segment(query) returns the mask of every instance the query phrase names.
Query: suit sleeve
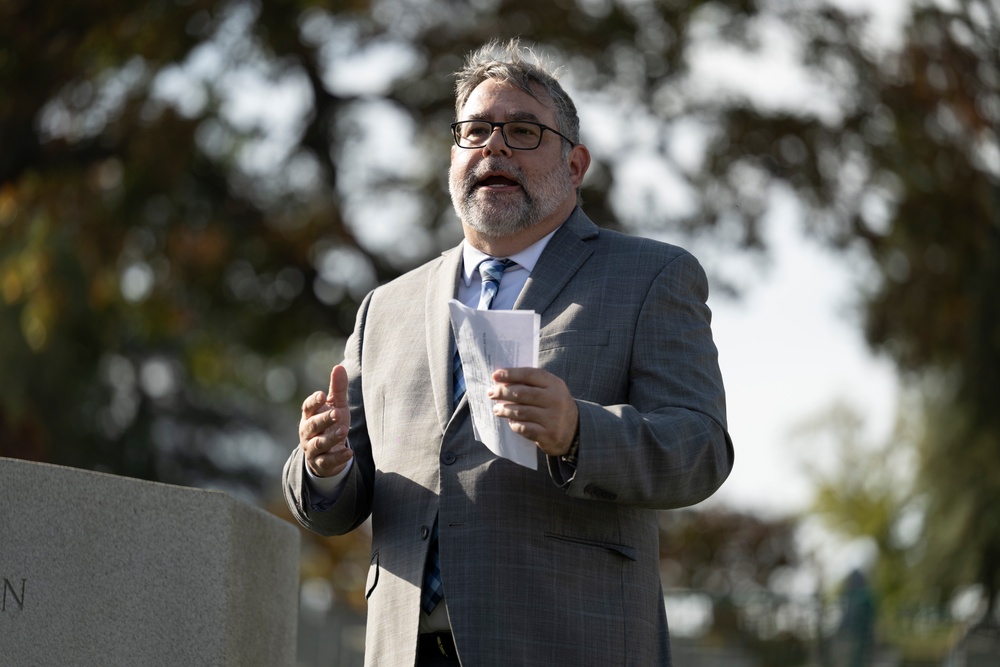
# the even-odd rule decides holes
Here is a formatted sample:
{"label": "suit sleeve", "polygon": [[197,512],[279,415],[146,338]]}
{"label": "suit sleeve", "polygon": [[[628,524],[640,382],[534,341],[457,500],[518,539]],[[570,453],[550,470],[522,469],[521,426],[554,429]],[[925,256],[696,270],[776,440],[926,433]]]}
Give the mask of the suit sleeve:
{"label": "suit sleeve", "polygon": [[728,477],[734,462],[733,446],[727,430],[725,396],[717,351],[711,334],[711,314],[707,305],[708,283],[704,271],[693,255],[683,252],[670,260],[653,280],[638,312],[628,364],[627,402],[606,406],[578,399],[580,447],[575,471],[554,457],[548,459],[550,476],[571,496],[662,509],[682,507],[698,503],[713,494]]}
{"label": "suit sleeve", "polygon": [[351,426],[347,440],[354,453],[354,462],[336,501],[324,502],[311,498],[304,465],[304,454],[299,446],[295,448],[284,466],[282,478],[283,495],[290,510],[298,522],[308,529],[323,535],[339,535],[347,533],[365,521],[371,513],[374,481],[374,463],[372,458],[362,395],[361,352],[365,319],[371,299],[370,293],[359,309],[355,328],[346,345],[344,362],[349,378],[348,397],[351,414]]}

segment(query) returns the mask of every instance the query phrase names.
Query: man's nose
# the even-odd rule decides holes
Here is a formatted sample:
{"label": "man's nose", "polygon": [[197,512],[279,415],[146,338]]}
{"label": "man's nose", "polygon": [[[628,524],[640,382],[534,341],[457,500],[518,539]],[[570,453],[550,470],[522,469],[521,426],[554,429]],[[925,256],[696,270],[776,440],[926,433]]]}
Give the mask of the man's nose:
{"label": "man's nose", "polygon": [[491,133],[486,143],[484,144],[483,149],[485,155],[498,154],[502,154],[511,155],[511,150],[505,141],[501,127],[498,126],[493,128]]}

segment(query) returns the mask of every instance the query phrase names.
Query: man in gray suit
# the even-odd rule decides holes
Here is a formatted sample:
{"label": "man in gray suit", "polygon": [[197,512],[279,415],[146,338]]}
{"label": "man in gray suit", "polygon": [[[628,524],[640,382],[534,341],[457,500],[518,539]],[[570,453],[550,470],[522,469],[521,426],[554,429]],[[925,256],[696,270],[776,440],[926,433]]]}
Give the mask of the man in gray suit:
{"label": "man in gray suit", "polygon": [[[669,639],[659,574],[657,510],[698,504],[717,490],[733,468],[733,450],[726,423],[724,390],[710,327],[707,278],[695,258],[678,247],[598,229],[578,206],[577,190],[590,164],[574,104],[535,54],[516,43],[493,43],[471,55],[458,77],[449,188],[466,236],[462,245],[372,292],[362,303],[343,363],[332,370],[329,393],[317,392],[303,402],[299,444],[284,468],[283,487],[288,504],[302,525],[324,535],[344,534],[371,517],[373,544],[368,582],[367,665],[401,665],[670,665]],[[462,396],[447,302],[453,297],[476,308],[489,258],[509,259],[490,307],[533,310],[541,316],[539,367],[497,369],[488,392],[496,414],[538,447],[536,471],[497,456],[474,438],[467,396]]]}

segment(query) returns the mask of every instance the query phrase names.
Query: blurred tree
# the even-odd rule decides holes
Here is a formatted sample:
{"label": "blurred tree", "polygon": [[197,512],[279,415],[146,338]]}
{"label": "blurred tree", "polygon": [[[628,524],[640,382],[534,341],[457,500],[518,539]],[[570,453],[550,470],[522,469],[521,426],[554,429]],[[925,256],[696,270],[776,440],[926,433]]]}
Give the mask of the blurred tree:
{"label": "blurred tree", "polygon": [[[327,281],[321,269],[325,254],[346,246],[364,263],[330,196],[329,150],[321,139],[324,126],[317,117],[294,119],[291,130],[303,139],[266,154],[271,175],[256,174],[247,154],[268,149],[258,127],[240,118],[223,86],[240,86],[239,80],[293,80],[308,95],[305,66],[286,54],[278,58],[252,36],[253,5],[207,2],[64,2],[58,8],[13,0],[0,4],[0,146],[0,279],[4,308],[0,323],[0,360],[5,380],[0,396],[0,454],[110,470],[127,475],[188,483],[227,479],[236,490],[260,489],[262,466],[275,463],[268,456],[266,430],[272,400],[287,401],[295,389],[294,363],[310,333],[327,330],[334,339],[352,318],[353,283],[374,283],[374,275]],[[295,174],[311,144],[321,146],[311,172],[329,171],[324,182]],[[340,102],[327,94],[314,107],[329,110]]]}
{"label": "blurred tree", "polygon": [[808,654],[808,641],[814,629],[814,614],[802,610],[799,592],[793,590],[794,573],[802,565],[796,541],[796,521],[790,518],[770,519],[750,514],[720,509],[665,512],[661,514],[660,546],[661,554],[661,574],[666,591],[684,591],[689,594],[708,596],[712,602],[712,622],[701,642],[705,644],[731,645],[734,641],[765,665],[785,665],[802,664]]}
{"label": "blurred tree", "polygon": [[[1000,496],[1000,467],[996,457],[1000,455],[1000,428],[992,428],[997,416],[975,413],[987,406],[975,404],[974,395],[966,398],[954,383],[969,381],[956,369],[951,377],[929,390],[932,396],[927,402],[925,413],[929,422],[925,437],[919,444],[922,461],[918,479],[926,507],[921,540],[917,546],[916,575],[927,579],[934,601],[943,606],[950,605],[958,594],[969,591],[977,592],[982,605],[977,623],[995,628],[1000,624],[997,596],[1000,585],[1000,520],[996,515],[996,501]],[[1000,348],[1000,336],[995,336],[996,346]]]}
{"label": "blurred tree", "polygon": [[[1000,147],[997,134],[1000,118],[1000,8],[994,2],[970,0],[939,6],[929,3],[915,4],[899,49],[877,50],[866,42],[858,20],[833,11],[800,13],[793,21],[807,38],[806,61],[810,74],[831,83],[840,102],[837,116],[806,121],[756,115],[730,115],[724,136],[751,138],[762,148],[747,156],[772,177],[790,184],[813,210],[808,219],[813,230],[837,246],[860,248],[875,262],[875,275],[866,272],[860,282],[868,339],[874,348],[890,355],[914,385],[922,388],[925,432],[919,440],[918,488],[924,507],[921,539],[913,545],[925,597],[933,593],[943,602],[970,584],[980,584],[989,609],[995,609],[1000,575],[1000,528],[992,504],[1000,492],[1000,314]],[[842,515],[881,524],[871,535],[887,537],[892,492],[872,493],[883,481],[877,481],[855,499],[876,503],[869,507],[841,507]],[[717,167],[732,162],[732,144],[721,143],[712,156]],[[831,491],[824,502],[853,502],[844,477],[845,488]]]}
{"label": "blurred tree", "polygon": [[771,520],[749,514],[720,509],[699,511],[691,510],[661,513],[661,559],[665,586],[703,591],[719,598],[738,596],[750,597],[769,592],[781,585],[776,580],[792,572],[799,563],[795,539],[795,522],[790,519]]}
{"label": "blurred tree", "polygon": [[[944,612],[924,577],[915,575],[914,568],[923,550],[921,534],[926,512],[926,497],[917,481],[920,447],[927,426],[921,414],[922,396],[913,388],[903,392],[894,431],[886,442],[872,442],[866,437],[864,416],[854,407],[840,403],[801,424],[793,436],[816,488],[813,503],[806,516],[818,520],[838,538],[872,553],[870,561],[835,563],[840,569],[855,568],[843,581],[826,582],[835,586],[825,593],[849,598],[861,569],[865,573],[865,591],[870,594],[878,616],[877,631],[879,642],[896,648],[903,660],[930,661],[942,659],[954,637],[955,621]],[[839,633],[824,640],[832,644],[831,651],[844,650],[846,628],[842,622]],[[828,540],[814,548],[829,550]],[[827,555],[826,570],[832,567]]]}
{"label": "blurred tree", "polygon": [[[1000,120],[1000,11],[991,0],[915,4],[899,46],[874,41],[866,20],[820,2],[627,0],[369,0],[166,0],[39,3],[0,0],[0,369],[0,453],[183,483],[223,485],[252,494],[274,482],[303,394],[323,385],[361,297],[370,288],[429,257],[461,236],[445,189],[452,79],[464,53],[491,37],[521,36],[540,43],[567,66],[565,81],[578,99],[595,161],[583,195],[595,220],[658,236],[711,234],[713,245],[763,251],[766,216],[777,192],[795,192],[806,228],[835,247],[862,251],[873,260],[862,287],[867,337],[908,371],[948,378],[935,400],[956,418],[926,443],[927,535],[945,559],[961,557],[967,568],[933,574],[944,593],[975,579],[994,600],[1000,568],[1000,534],[990,509],[1000,457],[1000,308],[1000,155],[995,130]],[[779,50],[799,74],[784,92],[803,93],[783,102],[756,99],[746,81],[728,90],[707,79],[704,63],[723,51],[731,65]],[[727,275],[720,261],[713,274],[716,286],[737,288],[745,276]],[[948,521],[955,507],[962,507],[962,522]]]}
{"label": "blurred tree", "polygon": [[[928,9],[915,13],[895,84],[885,88],[886,104],[893,103],[899,147],[884,145],[873,151],[899,184],[891,226],[868,242],[884,276],[868,300],[868,338],[875,346],[889,351],[904,370],[918,371],[936,382],[927,391],[928,430],[921,447],[920,487],[927,500],[922,574],[937,587],[943,602],[970,583],[981,584],[988,610],[995,611],[1000,585],[1000,525],[993,504],[1000,495],[1000,326],[1000,156],[997,132],[1000,114],[1000,7],[990,2],[961,2],[951,11]],[[984,619],[996,623],[989,613]]]}
{"label": "blurred tree", "polygon": [[[651,118],[654,94],[682,77],[693,24],[744,21],[756,12],[755,3],[735,3],[720,17],[698,4],[509,1],[489,3],[395,0],[328,4],[306,0],[149,0],[141,3],[64,1],[56,9],[18,0],[0,2],[0,168],[0,360],[6,381],[0,393],[0,453],[180,483],[220,485],[248,496],[259,492],[281,462],[274,442],[290,438],[302,394],[322,385],[351,325],[356,304],[368,289],[435,254],[461,237],[445,188],[454,71],[467,51],[492,37],[528,34],[564,58],[577,75],[576,87],[634,103]],[[585,193],[592,215],[609,225],[616,150],[600,153]],[[649,138],[627,132],[625,143],[663,147],[666,135],[656,129]],[[651,208],[648,222],[667,218]]]}
{"label": "blurred tree", "polygon": [[[0,392],[0,454],[100,469],[175,483],[211,485],[250,495],[275,486],[303,393],[321,386],[352,326],[355,306],[367,290],[459,239],[445,184],[454,72],[463,54],[492,37],[530,33],[583,71],[578,85],[629,96],[648,109],[650,79],[662,87],[684,73],[683,52],[698,3],[664,11],[653,4],[407,1],[325,3],[192,0],[132,2],[64,0],[57,9],[22,0],[0,0],[0,223],[0,364],[6,381]],[[329,576],[339,598],[361,606],[369,537],[359,531],[346,540],[308,539],[303,576]],[[585,193],[592,216],[613,225],[609,197],[617,151],[601,153]],[[752,3],[735,7],[736,17],[754,12]],[[285,439],[275,458],[271,439]],[[626,144],[647,141],[633,132]]]}
{"label": "blurred tree", "polygon": [[915,449],[913,426],[906,422],[899,423],[889,443],[869,443],[864,435],[865,421],[857,410],[845,404],[838,404],[799,426],[794,435],[794,441],[802,446],[804,463],[815,483],[815,495],[810,514],[819,518],[839,537],[849,540],[866,539],[879,555],[872,565],[870,574],[877,588],[876,593],[880,606],[894,613],[907,602],[912,591],[906,587],[910,581],[909,569],[916,540],[914,521],[922,510],[914,483]]}

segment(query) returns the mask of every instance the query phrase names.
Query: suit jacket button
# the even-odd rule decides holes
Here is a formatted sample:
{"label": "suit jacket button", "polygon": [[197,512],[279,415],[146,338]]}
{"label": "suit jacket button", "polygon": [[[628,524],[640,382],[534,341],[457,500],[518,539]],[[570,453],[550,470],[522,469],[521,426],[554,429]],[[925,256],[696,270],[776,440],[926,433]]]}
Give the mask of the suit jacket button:
{"label": "suit jacket button", "polygon": [[429,527],[425,525],[423,526],[422,526],[420,530],[421,538],[425,540],[429,537],[430,533],[431,532]]}
{"label": "suit jacket button", "polygon": [[451,465],[457,460],[457,456],[451,451],[446,451],[441,456],[441,462],[447,465]]}

